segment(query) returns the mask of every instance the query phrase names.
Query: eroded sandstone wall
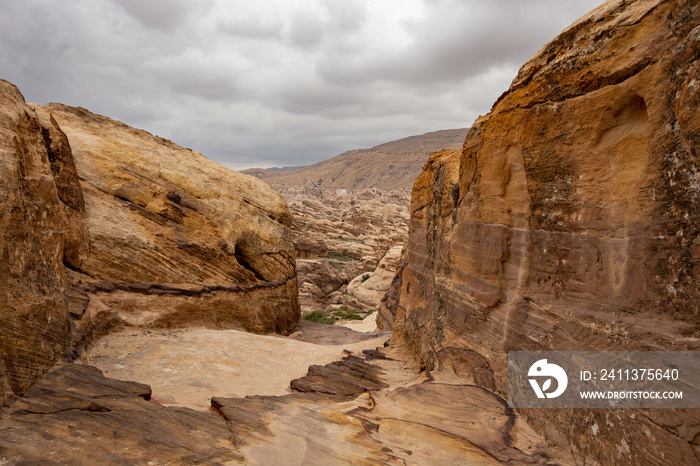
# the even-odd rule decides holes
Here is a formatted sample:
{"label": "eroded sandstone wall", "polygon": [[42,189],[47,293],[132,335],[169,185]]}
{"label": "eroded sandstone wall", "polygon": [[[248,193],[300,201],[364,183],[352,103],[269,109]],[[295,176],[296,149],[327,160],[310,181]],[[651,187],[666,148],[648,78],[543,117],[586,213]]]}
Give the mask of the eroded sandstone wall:
{"label": "eroded sandstone wall", "polygon": [[[409,241],[393,335],[407,344],[427,369],[450,365],[450,359],[471,360],[478,369],[490,368],[496,393],[507,396],[506,353],[513,350],[700,350],[700,242],[699,103],[700,12],[696,1],[621,1],[609,1],[575,23],[528,61],[488,115],[478,119],[467,134],[463,151],[433,155],[414,186]],[[564,443],[583,461],[617,461],[687,463],[699,459],[700,419],[695,412],[674,410],[609,412],[592,410],[534,410],[525,414],[557,443]]]}
{"label": "eroded sandstone wall", "polygon": [[238,328],[258,333],[289,333],[300,317],[294,250],[290,237],[291,215],[282,197],[256,178],[235,173],[188,149],[88,111],[55,104],[44,107],[28,104],[15,86],[0,79],[0,407],[25,392],[63,355],[70,358],[97,338],[118,326]]}
{"label": "eroded sandstone wall", "polygon": [[71,342],[71,328],[66,298],[69,284],[65,271],[66,267],[79,268],[87,255],[88,247],[84,200],[66,136],[50,116],[38,114],[28,106],[19,90],[7,81],[0,80],[0,398],[0,406],[5,405],[14,394],[21,395],[54,364]]}
{"label": "eroded sandstone wall", "polygon": [[87,342],[108,331],[110,327],[124,324],[151,327],[177,327],[202,325],[212,328],[238,328],[259,333],[292,331],[299,318],[294,247],[290,239],[291,215],[282,197],[266,184],[252,177],[234,172],[193,151],[106,117],[60,104],[50,104],[36,111],[50,113],[68,136],[85,197],[90,245],[89,257],[72,274],[71,309]]}

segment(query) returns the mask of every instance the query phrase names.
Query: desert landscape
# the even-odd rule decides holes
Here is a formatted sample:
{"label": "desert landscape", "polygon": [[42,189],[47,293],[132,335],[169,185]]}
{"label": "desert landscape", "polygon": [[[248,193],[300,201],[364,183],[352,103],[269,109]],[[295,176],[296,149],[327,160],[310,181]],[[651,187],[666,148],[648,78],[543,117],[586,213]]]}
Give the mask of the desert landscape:
{"label": "desert landscape", "polygon": [[509,353],[519,351],[700,351],[700,85],[700,10],[694,1],[608,0],[566,28],[524,63],[488,113],[458,129],[433,131],[347,152],[304,167],[235,171],[172,141],[78,106],[28,103],[16,83],[0,82],[0,465],[40,464],[479,465],[685,465],[700,464],[700,408],[515,408],[509,405]]}

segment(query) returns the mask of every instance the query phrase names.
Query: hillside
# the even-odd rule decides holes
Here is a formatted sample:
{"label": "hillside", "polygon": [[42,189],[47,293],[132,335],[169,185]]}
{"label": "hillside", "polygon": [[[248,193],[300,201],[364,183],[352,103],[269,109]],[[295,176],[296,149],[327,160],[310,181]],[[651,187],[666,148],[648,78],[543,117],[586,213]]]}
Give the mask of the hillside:
{"label": "hillside", "polygon": [[401,190],[410,190],[422,167],[432,152],[443,149],[461,149],[468,129],[462,128],[437,131],[389,142],[367,149],[350,150],[330,159],[308,166],[292,170],[249,169],[242,172],[266,181],[283,194],[302,193],[323,197],[322,193],[339,189],[354,190],[374,188],[384,191]]}

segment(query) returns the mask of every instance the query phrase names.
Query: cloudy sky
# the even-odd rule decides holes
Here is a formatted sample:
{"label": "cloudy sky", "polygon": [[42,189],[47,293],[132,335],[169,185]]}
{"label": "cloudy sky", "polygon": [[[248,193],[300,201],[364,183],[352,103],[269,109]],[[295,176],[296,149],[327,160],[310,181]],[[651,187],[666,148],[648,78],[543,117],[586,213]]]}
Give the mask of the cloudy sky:
{"label": "cloudy sky", "polygon": [[0,77],[15,83],[31,103],[62,102],[115,118],[201,152],[233,168],[305,165],[334,156],[346,150],[361,148],[428,131],[469,126],[478,115],[487,113],[494,100],[506,89],[522,63],[577,18],[598,5],[600,0],[109,0],[3,0],[0,21]]}

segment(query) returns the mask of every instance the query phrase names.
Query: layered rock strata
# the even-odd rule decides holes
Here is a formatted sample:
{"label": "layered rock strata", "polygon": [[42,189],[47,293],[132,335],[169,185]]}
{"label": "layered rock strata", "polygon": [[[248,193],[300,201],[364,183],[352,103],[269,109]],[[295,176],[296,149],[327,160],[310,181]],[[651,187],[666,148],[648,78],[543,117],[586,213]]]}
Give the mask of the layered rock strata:
{"label": "layered rock strata", "polygon": [[[479,118],[468,132],[462,152],[434,154],[414,185],[407,260],[401,276],[399,304],[395,306],[394,334],[431,370],[460,353],[476,367],[490,370],[494,391],[505,396],[507,352],[515,350],[700,350],[700,292],[696,282],[700,277],[700,123],[698,74],[700,53],[700,9],[691,1],[615,1],[607,2],[568,28],[527,62],[487,116]],[[527,413],[533,423],[585,463],[619,461],[634,463],[690,464],[700,460],[699,415],[689,411],[658,411],[535,410]],[[595,439],[591,439],[591,426],[600,426]],[[394,316],[389,309],[385,314],[388,325]]]}
{"label": "layered rock strata", "polygon": [[290,240],[291,216],[283,199],[267,185],[251,177],[231,171],[195,152],[158,137],[80,108],[49,103],[43,110],[51,114],[68,136],[85,197],[91,254],[72,272],[71,310],[88,342],[114,326],[176,327],[199,325],[215,328],[239,328],[258,333],[291,331],[299,318],[294,248]]}
{"label": "layered rock strata", "polygon": [[27,106],[19,90],[7,81],[0,80],[0,406],[7,404],[14,394],[23,394],[60,357],[71,341],[71,326],[67,306],[68,281],[65,267],[78,269],[87,257],[88,249],[84,200],[67,138],[52,118]]}
{"label": "layered rock strata", "polygon": [[389,288],[395,276],[399,266],[403,246],[393,246],[383,257],[374,271],[362,274],[356,277],[347,286],[348,302],[357,308],[373,310],[378,306]]}
{"label": "layered rock strata", "polygon": [[260,333],[290,333],[299,319],[294,248],[290,239],[291,216],[283,199],[263,182],[231,171],[190,150],[88,111],[55,104],[43,107],[27,104],[16,86],[0,80],[0,407],[10,404],[13,398],[26,392],[63,355],[71,359],[85,345],[117,326],[172,327],[196,325],[214,328],[237,328]]}

